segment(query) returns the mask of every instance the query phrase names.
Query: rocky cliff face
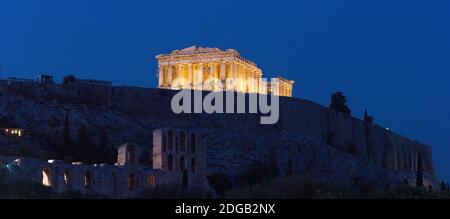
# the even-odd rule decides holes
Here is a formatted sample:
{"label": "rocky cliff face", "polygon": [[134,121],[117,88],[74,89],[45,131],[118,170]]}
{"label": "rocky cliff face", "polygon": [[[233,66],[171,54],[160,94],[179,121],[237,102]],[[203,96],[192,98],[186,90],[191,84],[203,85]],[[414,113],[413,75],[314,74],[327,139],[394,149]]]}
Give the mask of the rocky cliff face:
{"label": "rocky cliff face", "polygon": [[[134,142],[141,145],[151,147],[153,129],[165,127],[189,129],[195,129],[204,134],[208,149],[208,172],[224,172],[233,177],[245,171],[252,162],[257,161],[267,162],[272,153],[276,153],[277,165],[281,174],[285,173],[289,159],[292,160],[294,172],[306,173],[312,176],[342,183],[349,183],[355,179],[369,179],[382,185],[399,183],[407,179],[412,183],[415,179],[418,152],[422,155],[427,184],[436,185],[430,147],[400,136],[375,125],[366,125],[360,120],[337,113],[319,105],[305,100],[290,98],[281,98],[281,109],[280,122],[274,125],[260,125],[258,114],[201,114],[177,115],[171,112],[170,101],[175,91],[129,87],[102,87],[73,83],[68,85],[20,85],[1,86],[0,91],[0,117],[5,124],[26,129],[28,141],[16,150],[33,150],[33,155],[39,157],[52,156],[46,153],[59,144],[58,140],[62,136],[64,119],[68,112],[72,137],[76,134],[80,126],[86,126],[90,133],[98,139],[102,130],[106,133],[114,144],[118,146],[125,142]],[[14,144],[0,143],[0,148],[9,148],[8,153],[14,149]]]}

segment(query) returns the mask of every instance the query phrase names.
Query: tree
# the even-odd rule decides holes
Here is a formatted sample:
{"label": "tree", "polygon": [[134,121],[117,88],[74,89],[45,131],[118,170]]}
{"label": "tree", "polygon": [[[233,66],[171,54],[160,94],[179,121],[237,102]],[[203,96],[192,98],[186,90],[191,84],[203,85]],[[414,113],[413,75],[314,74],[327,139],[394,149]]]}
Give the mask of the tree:
{"label": "tree", "polygon": [[78,159],[79,159],[84,162],[89,163],[95,163],[96,159],[96,148],[94,143],[85,126],[82,125],[79,130],[78,132],[77,139],[77,148],[77,152],[76,154]]}
{"label": "tree", "polygon": [[263,163],[259,161],[255,161],[248,167],[247,171],[243,172],[239,175],[238,174],[237,180],[244,186],[255,185],[264,181],[268,179],[270,175],[267,166]]}
{"label": "tree", "polygon": [[67,85],[68,84],[76,81],[76,77],[75,76],[70,74],[71,75],[68,75],[64,77],[63,78],[63,84]]}
{"label": "tree", "polygon": [[286,176],[292,176],[294,171],[293,170],[293,164],[292,159],[293,158],[289,157],[287,163],[286,172]]}
{"label": "tree", "polygon": [[208,181],[211,186],[218,194],[222,196],[226,190],[230,189],[232,188],[232,184],[228,175],[224,173],[220,172],[216,172],[218,173],[213,173],[207,176]]}
{"label": "tree", "polygon": [[416,177],[416,186],[419,187],[423,187],[423,166],[421,153],[419,153],[418,156],[417,166]]}
{"label": "tree", "polygon": [[107,134],[103,129],[102,131],[98,142],[97,149],[97,153],[96,151],[97,157],[97,161],[100,163],[114,164],[116,162],[117,156],[117,152],[113,147],[111,144]]}
{"label": "tree", "polygon": [[344,96],[342,92],[339,91],[331,95],[331,100],[329,108],[338,112],[340,112],[347,115],[351,115],[351,111],[347,105],[347,101],[346,96]]}
{"label": "tree", "polygon": [[448,191],[448,189],[447,185],[443,180],[441,183],[441,191]]}
{"label": "tree", "polygon": [[274,147],[272,147],[269,154],[268,163],[269,178],[273,179],[279,175],[278,164],[277,159],[278,161],[277,154],[277,153]]}
{"label": "tree", "polygon": [[74,152],[73,149],[73,143],[71,137],[70,128],[69,113],[67,110],[66,113],[63,128],[62,145],[61,145],[56,149],[56,153],[65,160],[70,156],[72,156]]}
{"label": "tree", "polygon": [[367,110],[365,110],[364,117],[364,123],[367,124],[373,124],[373,120],[374,120],[372,116],[369,116]]}

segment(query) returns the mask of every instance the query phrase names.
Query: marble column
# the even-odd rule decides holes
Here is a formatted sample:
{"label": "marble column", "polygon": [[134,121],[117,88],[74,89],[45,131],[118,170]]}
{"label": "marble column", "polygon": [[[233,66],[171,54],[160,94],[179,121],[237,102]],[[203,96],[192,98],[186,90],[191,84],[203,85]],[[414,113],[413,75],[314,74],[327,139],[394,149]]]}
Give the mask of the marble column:
{"label": "marble column", "polygon": [[222,89],[224,89],[225,90],[227,86],[226,83],[226,63],[223,61],[221,61],[220,64],[219,76],[219,80],[222,84]]}
{"label": "marble column", "polygon": [[253,69],[250,71],[251,87],[250,91],[253,93],[256,93],[256,89],[254,88],[256,88],[255,77],[255,73]]}
{"label": "marble column", "polygon": [[233,80],[230,80],[232,84],[231,85],[231,89],[235,91],[236,89],[235,83],[236,81],[235,69],[235,65],[234,61],[231,61],[230,64],[230,78]]}
{"label": "marble column", "polygon": [[193,65],[194,64],[190,63],[188,65],[188,84],[190,88],[192,88],[194,80],[193,79]]}
{"label": "marble column", "polygon": [[207,86],[209,90],[213,90],[214,88],[215,76],[214,78],[215,64],[214,62],[210,62],[209,65],[210,69],[209,67],[209,77],[208,84]]}
{"label": "marble column", "polygon": [[230,63],[230,77],[234,79],[235,77],[235,65],[233,61],[231,62]]}
{"label": "marble column", "polygon": [[210,62],[212,63],[209,63],[210,69],[209,67],[210,73],[209,71],[209,76],[211,79],[214,78],[215,63],[214,62]]}
{"label": "marble column", "polygon": [[167,79],[168,81],[167,86],[170,88],[172,84],[172,65],[169,64],[168,67],[168,75]]}
{"label": "marble column", "polygon": [[226,79],[226,65],[224,61],[223,60],[220,64],[220,80],[222,80]]}
{"label": "marble column", "polygon": [[183,65],[182,64],[178,64],[178,69],[177,78],[180,79],[184,79],[183,73],[182,70]]}
{"label": "marble column", "polygon": [[258,73],[256,71],[256,80],[255,78],[256,82],[256,89],[257,93],[262,93],[260,88],[261,86],[261,78],[260,78]]}
{"label": "marble column", "polygon": [[202,89],[203,87],[203,73],[204,75],[203,69],[204,67],[202,62],[201,61],[198,65],[198,70],[197,74],[194,75],[195,79],[196,87],[196,89]]}
{"label": "marble column", "polygon": [[159,79],[158,86],[159,88],[163,87],[164,76],[163,71],[163,66],[161,65],[159,65],[158,70],[158,81]]}
{"label": "marble column", "polygon": [[239,92],[244,92],[244,84],[243,79],[244,81],[243,72],[243,68],[242,64],[238,63],[238,70],[239,86]]}

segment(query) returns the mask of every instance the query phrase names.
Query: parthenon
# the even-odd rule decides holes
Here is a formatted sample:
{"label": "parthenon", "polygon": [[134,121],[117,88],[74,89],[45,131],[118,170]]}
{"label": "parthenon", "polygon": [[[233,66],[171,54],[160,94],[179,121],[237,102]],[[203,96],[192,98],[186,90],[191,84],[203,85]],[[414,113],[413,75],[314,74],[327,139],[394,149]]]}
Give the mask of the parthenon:
{"label": "parthenon", "polygon": [[234,49],[228,49],[224,51],[218,48],[207,48],[192,46],[184,49],[172,51],[170,54],[163,54],[155,56],[158,62],[158,79],[159,77],[158,87],[164,89],[188,89],[214,91],[228,90],[245,93],[256,93],[265,94],[270,93],[280,96],[292,97],[293,85],[294,81],[285,79],[281,77],[277,77],[272,80],[262,78],[262,70],[253,62],[242,57],[239,52]]}

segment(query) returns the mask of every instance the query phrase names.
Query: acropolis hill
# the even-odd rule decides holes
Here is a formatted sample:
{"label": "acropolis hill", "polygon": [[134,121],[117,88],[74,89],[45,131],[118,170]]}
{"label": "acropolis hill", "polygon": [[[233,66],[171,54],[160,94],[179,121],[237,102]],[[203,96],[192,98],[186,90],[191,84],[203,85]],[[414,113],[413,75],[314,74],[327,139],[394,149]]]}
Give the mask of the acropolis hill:
{"label": "acropolis hill", "polygon": [[[365,125],[361,120],[338,113],[320,105],[309,101],[295,98],[280,98],[280,122],[274,125],[260,125],[258,114],[185,114],[177,115],[172,112],[170,106],[171,97],[178,91],[130,87],[84,85],[75,83],[64,85],[18,84],[0,87],[0,116],[7,119],[12,124],[25,130],[27,136],[5,140],[1,138],[0,153],[4,155],[31,156],[43,159],[52,159],[52,153],[48,153],[57,143],[63,131],[63,121],[68,111],[71,132],[75,134],[82,124],[96,138],[100,138],[100,130],[104,130],[117,147],[125,142],[134,142],[142,146],[151,147],[154,129],[168,127],[199,131],[205,138],[207,150],[207,173],[224,172],[232,177],[244,171],[254,161],[266,161],[270,153],[277,153],[279,169],[284,169],[291,158],[296,173],[307,173],[313,176],[338,183],[350,183],[354,179],[362,179],[374,181],[381,186],[398,184],[406,179],[412,184],[415,180],[416,156],[420,152],[423,159],[426,183],[438,189],[430,147],[421,143],[410,140],[376,125]],[[331,145],[327,145],[327,135],[331,132],[335,133]],[[347,152],[352,147],[356,147],[354,155]]]}
{"label": "acropolis hill", "polygon": [[[116,148],[128,142],[133,142],[151,152],[154,144],[154,130],[165,129],[187,130],[187,132],[197,133],[205,142],[206,154],[206,174],[221,173],[228,175],[234,184],[238,183],[237,176],[245,172],[253,162],[267,163],[269,159],[275,157],[281,176],[285,173],[288,163],[292,163],[293,172],[337,184],[352,185],[361,181],[373,183],[377,188],[385,188],[407,182],[412,185],[416,182],[416,172],[420,156],[422,162],[425,186],[439,189],[439,181],[435,174],[433,165],[431,148],[423,143],[411,140],[379,126],[335,111],[310,101],[292,97],[292,83],[280,93],[280,117],[278,123],[271,125],[260,125],[260,114],[245,113],[219,114],[174,114],[171,108],[172,97],[177,94],[179,89],[195,89],[193,79],[208,69],[199,70],[202,65],[210,65],[208,77],[224,80],[224,76],[247,77],[261,77],[260,70],[249,61],[243,62],[236,52],[231,50],[225,51],[193,47],[157,57],[159,64],[159,88],[144,88],[124,86],[114,86],[107,82],[91,80],[84,80],[69,76],[64,84],[56,84],[47,76],[40,78],[39,82],[11,80],[0,81],[0,118],[2,125],[21,134],[0,136],[0,162],[12,161],[18,157],[34,157],[42,160],[55,159],[54,148],[58,147],[64,134],[64,120],[70,121],[70,133],[76,133],[82,127],[86,127],[87,132],[97,141],[104,132]],[[260,85],[255,86],[232,86],[233,91],[246,93],[246,100],[251,93],[271,93],[259,90]],[[191,81],[175,89],[169,89],[172,77],[181,75]],[[225,57],[223,61],[213,59],[206,62],[196,58],[209,53]],[[216,90],[212,87],[201,87],[203,97]],[[96,166],[102,174],[102,167]],[[147,161],[154,162],[150,156]]]}

